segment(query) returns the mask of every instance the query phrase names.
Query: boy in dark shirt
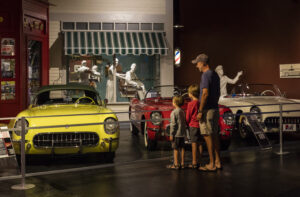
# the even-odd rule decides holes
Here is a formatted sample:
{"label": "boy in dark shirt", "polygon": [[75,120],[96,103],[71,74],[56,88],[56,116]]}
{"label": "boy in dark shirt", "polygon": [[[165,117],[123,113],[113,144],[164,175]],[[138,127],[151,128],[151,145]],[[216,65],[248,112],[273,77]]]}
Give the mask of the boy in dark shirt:
{"label": "boy in dark shirt", "polygon": [[188,94],[192,101],[188,103],[186,114],[186,120],[187,124],[189,127],[190,134],[192,146],[192,163],[187,167],[195,169],[198,167],[197,158],[197,150],[199,147],[199,161],[201,157],[203,149],[202,148],[200,130],[199,125],[199,121],[197,118],[198,110],[200,106],[199,97],[200,90],[198,85],[195,84],[188,87]]}
{"label": "boy in dark shirt", "polygon": [[184,166],[184,153],[185,155],[184,144],[186,128],[185,114],[183,110],[180,107],[183,105],[184,101],[182,97],[180,96],[174,96],[173,99],[173,106],[176,108],[171,112],[170,125],[170,139],[172,142],[172,147],[174,150],[174,163],[170,165],[167,166],[167,168],[172,169],[176,169],[176,170],[180,169],[179,160],[178,156],[180,151],[181,155],[181,167],[183,170]]}

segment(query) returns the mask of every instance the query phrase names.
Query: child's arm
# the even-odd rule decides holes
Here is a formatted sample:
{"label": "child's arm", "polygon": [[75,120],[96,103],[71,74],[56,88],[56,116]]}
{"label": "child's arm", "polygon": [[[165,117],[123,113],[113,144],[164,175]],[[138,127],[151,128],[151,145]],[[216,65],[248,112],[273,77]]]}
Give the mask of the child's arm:
{"label": "child's arm", "polygon": [[186,121],[188,127],[191,120],[192,112],[190,104],[188,104],[186,114]]}
{"label": "child's arm", "polygon": [[176,118],[174,112],[171,113],[170,122],[170,136],[174,136],[176,133],[176,127],[175,129],[176,125]]}

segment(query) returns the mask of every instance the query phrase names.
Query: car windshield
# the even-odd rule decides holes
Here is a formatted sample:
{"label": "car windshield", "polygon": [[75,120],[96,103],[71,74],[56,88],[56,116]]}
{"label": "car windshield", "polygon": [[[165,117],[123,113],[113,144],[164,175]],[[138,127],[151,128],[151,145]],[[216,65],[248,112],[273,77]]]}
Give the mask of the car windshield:
{"label": "car windshield", "polygon": [[86,90],[68,89],[63,89],[61,90],[52,90],[48,91],[38,94],[33,103],[35,106],[42,105],[63,104],[76,104],[74,103],[83,104],[97,104],[101,103],[100,98],[95,92]]}
{"label": "car windshield", "polygon": [[281,96],[281,93],[279,89],[276,85],[270,84],[239,84],[232,89],[231,94],[226,97],[239,96],[244,96],[242,97],[249,96]]}
{"label": "car windshield", "polygon": [[165,99],[171,98],[176,95],[182,95],[186,93],[186,90],[182,88],[179,88],[175,86],[156,86],[158,87],[154,87],[148,90],[145,97],[146,99],[153,98],[167,98]]}

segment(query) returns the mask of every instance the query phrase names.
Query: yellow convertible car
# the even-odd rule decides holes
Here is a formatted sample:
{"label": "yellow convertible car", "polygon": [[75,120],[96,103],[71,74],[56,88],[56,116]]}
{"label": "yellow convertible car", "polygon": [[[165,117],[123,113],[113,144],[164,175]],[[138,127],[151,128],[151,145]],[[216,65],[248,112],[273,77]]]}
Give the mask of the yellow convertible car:
{"label": "yellow convertible car", "polygon": [[[97,91],[92,87],[86,85],[76,84],[70,84],[66,85],[55,85],[45,86],[40,89],[32,103],[27,110],[20,112],[17,117],[25,117],[26,127],[30,128],[26,131],[25,140],[25,148],[26,154],[32,155],[45,154],[71,154],[78,153],[80,154],[104,152],[113,158],[114,154],[118,147],[119,141],[119,129],[118,120],[115,114],[110,110],[105,107],[106,103],[101,100]],[[15,131],[11,134],[16,153],[20,155],[20,131]],[[9,123],[9,128],[21,128],[21,119],[13,120]]]}

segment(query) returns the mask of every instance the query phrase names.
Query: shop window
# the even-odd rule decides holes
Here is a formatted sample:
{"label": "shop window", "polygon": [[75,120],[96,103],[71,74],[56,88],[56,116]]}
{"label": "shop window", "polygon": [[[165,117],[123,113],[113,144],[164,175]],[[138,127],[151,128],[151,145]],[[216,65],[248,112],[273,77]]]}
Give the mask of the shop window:
{"label": "shop window", "polygon": [[82,22],[77,22],[76,25],[76,29],[79,30],[88,30],[88,23]]}
{"label": "shop window", "polygon": [[15,91],[16,81],[15,83],[16,73],[16,69],[15,48],[15,39],[13,38],[2,38],[0,43],[1,49],[0,60],[1,58],[1,70],[0,79],[1,83],[0,84],[1,88],[0,93],[1,91],[1,98],[0,100],[3,101],[15,100],[16,96]]}
{"label": "shop window", "polygon": [[115,30],[127,30],[127,27],[126,23],[116,23],[115,26]]}
{"label": "shop window", "polygon": [[141,82],[144,86],[146,90],[156,85],[157,81],[159,81],[159,60],[159,56],[150,56],[144,55],[134,56],[136,55],[117,56],[118,63],[115,67],[115,72],[119,74],[114,75],[112,72],[113,68],[112,64],[113,60],[113,56],[104,55],[100,56],[80,57],[70,57],[69,62],[69,77],[68,82],[73,82],[85,84],[94,86],[99,93],[102,98],[107,98],[109,101],[109,103],[113,103],[128,102],[130,97],[134,97],[137,92],[137,88],[134,86],[126,83],[125,79],[121,78],[128,72],[132,69],[132,64],[135,63],[136,64],[136,68],[134,72],[137,78],[136,80]]}
{"label": "shop window", "polygon": [[141,30],[152,30],[152,23],[142,23],[141,26]]}
{"label": "shop window", "polygon": [[28,55],[27,59],[28,59],[27,65],[28,75],[28,85],[27,83],[28,91],[28,105],[32,102],[38,91],[41,85],[41,80],[42,56],[42,42],[35,40],[28,40],[27,46],[28,50]]}
{"label": "shop window", "polygon": [[75,23],[73,22],[63,22],[63,29],[66,30],[74,30],[75,28]]}
{"label": "shop window", "polygon": [[137,23],[128,23],[128,30],[139,30],[139,24]]}
{"label": "shop window", "polygon": [[114,28],[114,24],[112,23],[103,23],[103,30],[113,30]]}
{"label": "shop window", "polygon": [[154,23],[153,26],[153,30],[159,30],[163,31],[164,29],[164,24],[162,23]]}
{"label": "shop window", "polygon": [[92,30],[101,30],[101,23],[89,23],[89,29]]}

